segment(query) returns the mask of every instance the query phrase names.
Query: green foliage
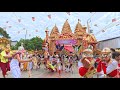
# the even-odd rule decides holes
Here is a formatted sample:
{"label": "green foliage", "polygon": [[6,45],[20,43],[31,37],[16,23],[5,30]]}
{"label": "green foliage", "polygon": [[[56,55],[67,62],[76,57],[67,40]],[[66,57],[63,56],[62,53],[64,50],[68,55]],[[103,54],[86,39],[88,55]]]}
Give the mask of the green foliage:
{"label": "green foliage", "polygon": [[24,48],[27,50],[37,50],[35,49],[40,50],[42,49],[42,45],[43,41],[42,39],[37,37],[33,37],[32,39],[25,39],[27,40],[22,39],[14,46],[11,47],[12,50],[17,50],[20,45],[21,47],[21,43],[23,43]]}
{"label": "green foliage", "polygon": [[7,33],[4,29],[0,27],[0,36],[2,36],[9,39],[10,37],[8,33],[7,35]]}

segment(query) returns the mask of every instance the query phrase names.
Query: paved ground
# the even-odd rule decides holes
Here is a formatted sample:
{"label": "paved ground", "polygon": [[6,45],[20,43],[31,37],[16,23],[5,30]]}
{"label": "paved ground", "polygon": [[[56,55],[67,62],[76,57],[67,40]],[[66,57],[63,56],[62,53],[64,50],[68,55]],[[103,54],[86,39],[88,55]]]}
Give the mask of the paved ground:
{"label": "paved ground", "polygon": [[[36,71],[37,70],[32,70],[32,76],[30,78],[76,78],[80,78],[79,73],[78,75],[78,70],[76,66],[73,67],[74,72],[73,73],[69,72],[67,72],[63,71],[61,74],[61,76],[58,76],[60,75],[56,72],[50,72],[49,70],[45,70],[43,66],[41,68]],[[28,78],[28,71],[22,71],[22,78]],[[5,78],[12,78],[11,72],[8,72],[8,76]],[[1,69],[0,71],[0,78],[3,78],[2,75]]]}

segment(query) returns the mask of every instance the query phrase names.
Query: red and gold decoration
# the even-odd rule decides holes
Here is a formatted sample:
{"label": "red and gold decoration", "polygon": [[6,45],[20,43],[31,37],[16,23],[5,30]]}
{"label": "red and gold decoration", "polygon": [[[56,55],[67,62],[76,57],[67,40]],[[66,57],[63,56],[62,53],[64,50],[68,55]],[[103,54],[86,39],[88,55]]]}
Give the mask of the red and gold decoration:
{"label": "red and gold decoration", "polygon": [[10,41],[6,38],[0,38],[0,49],[3,49],[6,45],[10,43]]}
{"label": "red and gold decoration", "polygon": [[[54,53],[54,52],[59,51],[63,52],[61,51],[65,50],[65,45],[68,45],[69,47],[73,46],[74,47],[79,47],[79,49],[77,51],[78,55],[79,54],[84,50],[92,46],[94,51],[96,48],[97,41],[95,37],[93,36],[95,35],[89,34],[86,32],[86,27],[81,25],[80,22],[79,18],[78,21],[78,22],[75,28],[75,30],[73,34],[72,32],[69,22],[68,24],[68,19],[67,19],[64,24],[62,29],[61,34],[59,31],[56,25],[53,28],[50,34],[50,37],[46,31],[45,30],[46,34],[46,37],[43,43],[43,45],[44,47],[46,43],[46,39],[48,44],[49,44],[48,48],[49,46],[49,52],[52,56]],[[69,51],[67,46],[67,50],[70,52],[70,51],[74,52],[77,50],[71,50],[74,48],[69,48]],[[63,48],[59,50],[58,50],[59,48]],[[64,49],[63,47],[64,45]]]}

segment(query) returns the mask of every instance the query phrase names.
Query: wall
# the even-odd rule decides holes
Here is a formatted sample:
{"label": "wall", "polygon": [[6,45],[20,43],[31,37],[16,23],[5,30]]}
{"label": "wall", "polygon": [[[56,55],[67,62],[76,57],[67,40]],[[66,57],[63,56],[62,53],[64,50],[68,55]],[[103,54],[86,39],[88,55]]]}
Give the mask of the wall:
{"label": "wall", "polygon": [[115,48],[120,48],[120,37],[115,37],[117,38],[107,39],[109,40],[100,41],[97,47],[100,49],[103,49],[104,47]]}

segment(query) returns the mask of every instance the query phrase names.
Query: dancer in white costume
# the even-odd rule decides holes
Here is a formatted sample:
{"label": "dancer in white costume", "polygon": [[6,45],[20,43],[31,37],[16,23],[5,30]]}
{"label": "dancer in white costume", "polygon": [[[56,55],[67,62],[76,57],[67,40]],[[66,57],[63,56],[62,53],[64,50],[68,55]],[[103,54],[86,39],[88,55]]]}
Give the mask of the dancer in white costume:
{"label": "dancer in white costume", "polygon": [[28,62],[32,61],[32,59],[26,60],[21,60],[20,57],[21,53],[23,56],[24,52],[25,51],[19,51],[21,52],[16,52],[18,53],[14,54],[12,59],[10,63],[10,67],[12,74],[14,78],[21,78],[21,71],[19,66],[19,62],[23,63],[24,62]]}

